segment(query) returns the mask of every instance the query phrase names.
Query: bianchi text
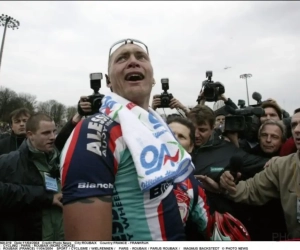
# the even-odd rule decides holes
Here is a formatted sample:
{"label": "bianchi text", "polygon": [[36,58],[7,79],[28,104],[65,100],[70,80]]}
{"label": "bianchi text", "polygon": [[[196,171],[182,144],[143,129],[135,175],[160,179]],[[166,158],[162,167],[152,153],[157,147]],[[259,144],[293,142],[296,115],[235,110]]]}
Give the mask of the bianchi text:
{"label": "bianchi text", "polygon": [[78,188],[105,188],[109,189],[107,188],[112,189],[114,187],[113,184],[109,183],[110,184],[96,183],[91,183],[87,182],[85,183],[78,183]]}

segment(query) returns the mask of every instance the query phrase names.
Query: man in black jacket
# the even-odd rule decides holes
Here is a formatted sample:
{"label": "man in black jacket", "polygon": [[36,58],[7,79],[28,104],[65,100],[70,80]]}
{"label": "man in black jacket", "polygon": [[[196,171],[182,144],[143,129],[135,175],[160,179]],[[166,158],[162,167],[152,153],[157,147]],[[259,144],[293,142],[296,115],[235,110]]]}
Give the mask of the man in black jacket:
{"label": "man in black jacket", "polygon": [[[25,139],[17,151],[17,146],[7,154],[0,156],[0,240],[10,241],[27,240],[34,240],[38,241],[45,240],[63,240],[61,213],[61,201],[62,195],[59,191],[60,186],[59,159],[59,154],[63,148],[65,143],[69,137],[77,123],[83,118],[77,113],[70,119],[57,136],[53,138],[56,129],[52,125],[52,119],[46,115],[35,115],[29,119],[26,130],[28,139]],[[85,112],[91,112],[90,104],[81,100],[80,105]],[[57,193],[46,189],[50,187],[57,187]],[[50,136],[45,144],[42,139]],[[56,179],[57,185],[52,181]],[[45,121],[47,126],[45,127]]]}
{"label": "man in black jacket", "polygon": [[[187,117],[192,121],[196,129],[196,146],[192,155],[195,168],[194,174],[197,175],[207,176],[217,182],[223,170],[229,167],[230,159],[234,156],[240,156],[243,162],[243,166],[240,172],[242,173],[245,179],[252,177],[258,172],[262,170],[268,159],[253,155],[248,154],[231,142],[223,139],[214,131],[215,119],[215,114],[208,106],[198,105],[190,111]],[[228,212],[234,216],[247,225],[246,223],[249,217],[247,212],[252,208],[247,205],[234,203],[219,193],[210,192],[209,190],[206,190],[207,198],[211,213],[217,211],[221,213]]]}
{"label": "man in black jacket", "polygon": [[1,206],[0,221],[0,239],[13,241],[20,240],[24,241],[29,240],[46,240],[50,241],[57,240],[64,240],[64,236],[62,224],[62,205],[60,201],[62,197],[60,189],[59,152],[54,144],[56,133],[55,124],[50,116],[38,113],[29,118],[26,125],[27,139],[24,140],[18,150],[0,156],[0,180],[2,185],[0,201]]}
{"label": "man in black jacket", "polygon": [[19,108],[21,109],[14,110],[10,115],[10,117],[11,135],[4,138],[0,140],[0,155],[8,153],[17,149],[22,143],[26,136],[26,123],[30,116],[31,115],[28,109],[24,108]]}
{"label": "man in black jacket", "polygon": [[214,129],[215,121],[215,114],[208,106],[198,105],[188,114],[188,117],[193,123],[196,129],[196,147],[193,153],[193,160],[195,167],[195,175],[205,175],[217,181],[217,179],[221,171],[225,169],[228,165],[232,156],[240,155],[243,160],[243,168],[240,172],[247,178],[254,176],[258,171],[262,170],[265,164],[268,160],[267,158],[263,158],[259,156],[255,156],[247,153],[240,149],[233,143],[222,139],[218,136]]}

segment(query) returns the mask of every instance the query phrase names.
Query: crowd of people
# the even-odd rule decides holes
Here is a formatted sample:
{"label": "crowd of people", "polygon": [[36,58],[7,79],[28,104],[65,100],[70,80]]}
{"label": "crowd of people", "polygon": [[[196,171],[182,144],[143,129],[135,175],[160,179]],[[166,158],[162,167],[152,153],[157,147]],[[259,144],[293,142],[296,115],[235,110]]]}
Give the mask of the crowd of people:
{"label": "crowd of people", "polygon": [[94,109],[86,96],[81,97],[78,105],[82,112],[77,113],[58,133],[52,117],[42,113],[31,113],[23,108],[13,111],[10,116],[10,133],[0,139],[0,241],[89,241],[136,241],[233,240],[274,241],[300,238],[300,109],[296,109],[291,117],[283,116],[282,108],[275,100],[269,99],[259,104],[264,113],[259,116],[253,115],[253,126],[250,133],[224,130],[226,118],[232,115],[227,110],[238,108],[234,102],[223,93],[217,97],[224,104],[214,111],[205,104],[206,100],[203,90],[199,95],[199,104],[189,110],[176,97],[172,97],[169,108],[183,111],[169,115],[165,120],[155,110],[161,106],[161,98],[157,94],[150,101],[150,95],[155,82],[149,53],[146,45],[134,39],[125,39],[116,43],[110,48],[107,79],[107,85],[112,91],[103,97],[99,112],[89,116],[83,116],[83,112],[90,113]]}

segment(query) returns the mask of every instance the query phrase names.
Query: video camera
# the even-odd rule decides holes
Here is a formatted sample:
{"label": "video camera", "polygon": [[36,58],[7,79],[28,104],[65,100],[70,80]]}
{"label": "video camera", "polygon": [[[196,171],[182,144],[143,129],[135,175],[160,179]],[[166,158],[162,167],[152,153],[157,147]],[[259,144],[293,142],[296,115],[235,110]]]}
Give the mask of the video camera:
{"label": "video camera", "polygon": [[230,133],[235,132],[239,133],[239,138],[243,139],[244,138],[245,138],[250,141],[255,140],[257,135],[257,132],[259,128],[260,124],[260,120],[259,118],[265,114],[264,109],[260,107],[248,107],[240,109],[234,109],[230,107],[226,106],[226,111],[232,115],[230,116],[226,116],[225,118],[225,122],[224,133],[228,132]]}
{"label": "video camera", "polygon": [[160,108],[168,108],[170,103],[171,99],[173,99],[173,95],[167,91],[169,88],[169,79],[167,78],[163,78],[162,80],[161,78],[162,90],[164,91],[159,97],[161,101],[161,105],[157,107]]}
{"label": "video camera", "polygon": [[[225,93],[225,89],[224,85],[219,82],[213,82],[212,80],[213,72],[211,71],[206,71],[206,76],[207,80],[203,81],[202,85],[203,89],[203,93],[204,97],[207,102],[213,102],[217,101],[219,96]],[[200,97],[198,97],[197,102],[200,103]]]}
{"label": "video camera", "polygon": [[238,100],[238,106],[241,108],[239,109],[245,108],[245,100]]}
{"label": "video camera", "polygon": [[99,91],[101,87],[102,73],[91,73],[90,76],[90,88],[93,89],[94,93],[92,95],[88,96],[88,98],[86,101],[91,103],[91,112],[87,113],[83,111],[78,102],[78,113],[83,116],[87,116],[92,115],[98,113],[100,108],[102,104],[102,100],[104,96],[104,95],[99,93]]}

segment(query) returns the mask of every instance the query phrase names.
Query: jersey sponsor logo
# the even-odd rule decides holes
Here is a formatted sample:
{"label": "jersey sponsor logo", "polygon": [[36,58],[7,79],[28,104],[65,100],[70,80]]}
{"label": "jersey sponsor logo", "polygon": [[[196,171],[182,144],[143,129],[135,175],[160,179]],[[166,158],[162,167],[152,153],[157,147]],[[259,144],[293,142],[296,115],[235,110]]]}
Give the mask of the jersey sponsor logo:
{"label": "jersey sponsor logo", "polygon": [[114,189],[113,195],[112,220],[113,220],[112,225],[112,240],[115,241],[130,241],[133,237],[129,230],[130,224],[129,222],[119,195],[116,189]]}
{"label": "jersey sponsor logo", "polygon": [[140,157],[140,161],[143,168],[147,169],[145,172],[146,175],[149,175],[155,172],[160,171],[161,167],[166,164],[167,160],[171,162],[171,166],[173,167],[175,166],[175,162],[178,162],[179,158],[179,151],[178,149],[174,156],[171,156],[166,145],[161,143],[161,147],[159,151],[155,146],[151,145],[146,146],[142,151]]}
{"label": "jersey sponsor logo", "polygon": [[156,129],[160,128],[158,127],[163,127],[163,125],[157,120],[155,116],[154,116],[150,113],[149,112],[148,118],[151,124],[153,124],[153,128]]}
{"label": "jersey sponsor logo", "polygon": [[130,110],[136,106],[136,104],[135,104],[131,102],[127,104],[126,107]]}
{"label": "jersey sponsor logo", "polygon": [[82,183],[78,183],[78,188],[97,188],[108,189],[112,189],[114,187],[113,184],[109,183],[108,184],[106,183],[96,183],[84,182]]}
{"label": "jersey sponsor logo", "polygon": [[100,114],[91,118],[89,123],[88,124],[88,129],[96,131],[96,134],[95,132],[91,133],[87,133],[87,139],[91,139],[95,141],[88,143],[87,144],[87,150],[96,154],[102,157],[102,156],[106,157],[107,153],[107,149],[108,145],[107,140],[107,134],[108,132],[107,127],[111,125],[113,121],[109,118],[102,114]]}
{"label": "jersey sponsor logo", "polygon": [[172,183],[170,182],[164,182],[150,189],[150,200],[160,196],[161,195],[165,192]]}
{"label": "jersey sponsor logo", "polygon": [[[102,104],[101,109],[101,110],[105,110],[103,111],[108,115],[112,112],[114,111],[112,110],[114,105],[118,103],[111,98],[113,97],[105,97]],[[117,110],[115,115],[114,113],[114,116],[117,116],[118,111]]]}

